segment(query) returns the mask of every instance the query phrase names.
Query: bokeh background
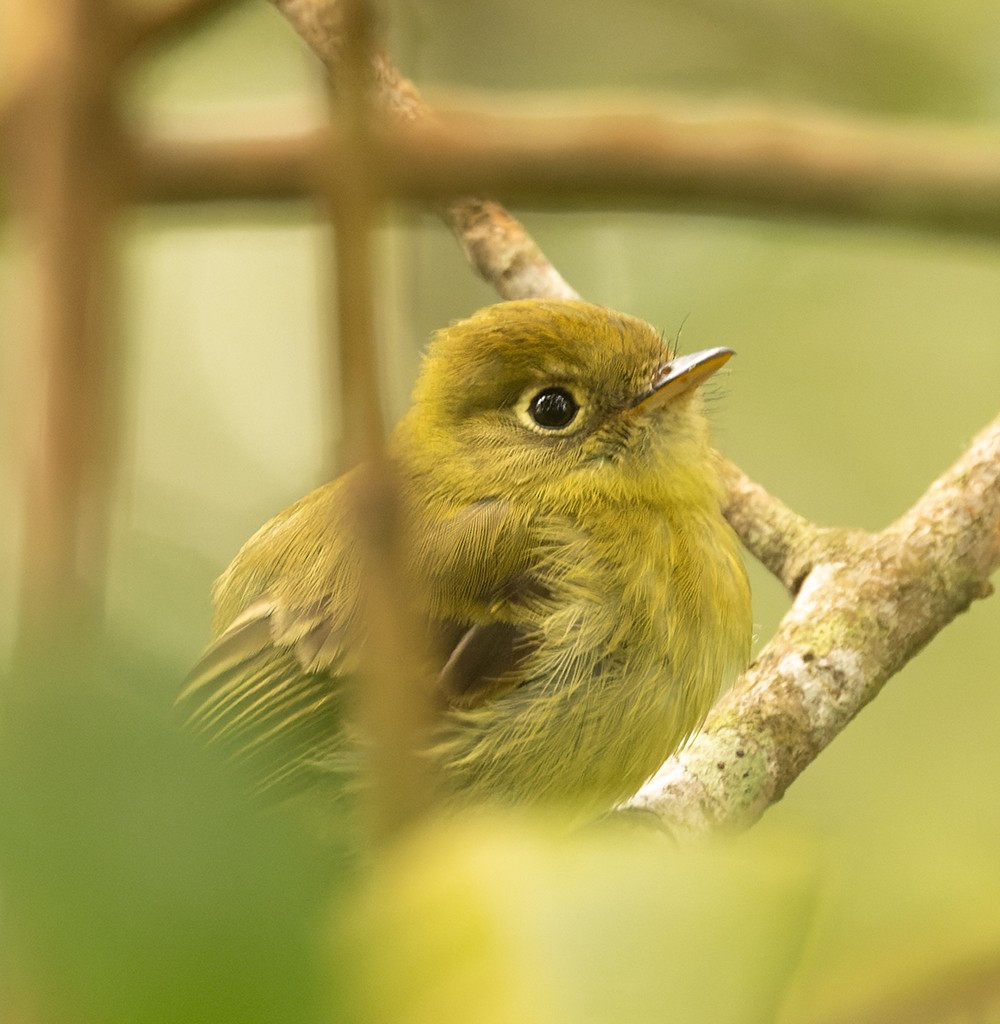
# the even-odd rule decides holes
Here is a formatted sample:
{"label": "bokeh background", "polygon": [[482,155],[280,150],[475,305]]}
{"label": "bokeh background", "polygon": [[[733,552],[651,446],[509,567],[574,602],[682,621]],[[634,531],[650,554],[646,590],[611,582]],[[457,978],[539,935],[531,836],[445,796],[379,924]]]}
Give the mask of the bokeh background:
{"label": "bokeh background", "polygon": [[[1000,246],[996,242],[831,223],[606,211],[548,213],[516,210],[548,256],[583,296],[644,317],[690,350],[723,343],[739,352],[711,403],[719,448],[796,510],[819,522],[877,529],[904,511],[997,411],[1000,388]],[[207,636],[210,583],[254,528],[331,473],[323,438],[338,415],[327,399],[324,347],[329,344],[331,257],[324,226],[306,202],[135,209],[122,224],[124,420],[107,605],[109,623],[128,649],[139,704],[162,708]],[[969,996],[964,983],[992,985],[994,1015],[1000,998],[1000,603],[980,601],[932,642],[803,776],[755,830],[768,870],[704,883],[716,904],[746,901],[744,925],[776,915],[797,922],[773,947],[784,972],[756,1011],[684,1015],[683,1020],[765,1020],[779,1003],[783,1020],[861,1020],[873,1005],[897,1006],[927,988]],[[988,0],[952,4],[701,0],[531,3],[526,0],[396,0],[383,6],[390,51],[430,99],[493,89],[531,109],[526,90],[627,99],[638,93],[793,110],[820,110],[993,132],[1000,123],[1000,9]],[[315,60],[270,5],[253,1],[136,70],[129,115],[163,129],[214,134],[319,122],[324,106]],[[405,406],[423,345],[432,330],[495,299],[491,289],[472,275],[448,231],[429,214],[394,208],[379,234],[379,301],[386,416],[391,423]],[[19,423],[32,397],[24,392],[33,317],[24,269],[30,242],[6,214],[0,221],[0,580],[16,579],[25,439]],[[675,1019],[638,1010],[617,1018],[548,991],[521,1020]],[[778,584],[751,563],[758,644],[766,641],[789,603]],[[724,936],[721,922],[700,965],[701,992],[732,973],[751,948]],[[108,1003],[93,966],[65,952],[59,974],[87,1014]],[[274,997],[274,1003],[220,1001],[211,1019],[285,1019],[320,1011]],[[301,871],[312,855],[281,836],[259,857],[263,878]],[[15,590],[0,587],[0,638],[9,650],[16,620]],[[547,893],[554,880],[533,860],[516,877]],[[362,929],[379,929],[397,935],[398,925],[384,906]],[[186,1019],[150,995],[148,1019]],[[704,868],[663,870],[682,889]],[[906,1020],[935,1020],[929,995]],[[772,870],[795,890],[768,898]],[[300,942],[305,911],[285,926]],[[603,861],[626,873],[618,846]],[[296,907],[309,905],[313,890],[301,883]],[[0,878],[0,938],[7,896]],[[89,972],[92,1003],[78,994]],[[184,787],[199,774],[185,762]]]}

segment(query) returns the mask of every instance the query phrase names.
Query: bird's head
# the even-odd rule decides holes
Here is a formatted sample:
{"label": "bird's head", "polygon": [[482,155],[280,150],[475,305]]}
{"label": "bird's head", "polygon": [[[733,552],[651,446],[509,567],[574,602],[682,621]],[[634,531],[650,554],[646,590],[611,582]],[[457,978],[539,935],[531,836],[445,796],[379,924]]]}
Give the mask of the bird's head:
{"label": "bird's head", "polygon": [[728,361],[733,351],[720,347],[676,358],[660,334],[641,320],[582,301],[522,300],[495,304],[437,333],[429,348],[414,392],[412,408],[396,430],[393,448],[406,465],[437,480],[454,493],[471,497],[514,494],[584,475],[589,492],[603,483],[626,496],[632,484],[643,487],[646,478],[709,461],[707,426],[695,388]]}

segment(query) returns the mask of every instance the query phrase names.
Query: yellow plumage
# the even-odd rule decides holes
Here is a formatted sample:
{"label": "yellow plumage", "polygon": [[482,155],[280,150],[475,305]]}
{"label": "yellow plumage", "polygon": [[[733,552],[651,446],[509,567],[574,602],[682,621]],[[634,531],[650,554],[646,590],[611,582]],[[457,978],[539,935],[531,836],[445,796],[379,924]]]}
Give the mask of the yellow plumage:
{"label": "yellow plumage", "polygon": [[[722,349],[676,361],[656,331],[641,321],[587,303],[530,300],[497,304],[439,333],[429,348],[410,409],[391,436],[389,454],[400,485],[404,516],[407,583],[429,628],[443,710],[427,745],[449,788],[460,797],[521,802],[562,801],[597,811],[631,795],[700,724],[723,682],[745,666],[751,630],[749,591],[735,536],[721,516],[716,462],[696,385],[732,354]],[[181,697],[199,727],[251,753],[267,784],[335,770],[350,758],[340,698],[364,630],[359,604],[362,580],[350,511],[356,470],[302,498],[256,533],[217,582],[215,638]]]}

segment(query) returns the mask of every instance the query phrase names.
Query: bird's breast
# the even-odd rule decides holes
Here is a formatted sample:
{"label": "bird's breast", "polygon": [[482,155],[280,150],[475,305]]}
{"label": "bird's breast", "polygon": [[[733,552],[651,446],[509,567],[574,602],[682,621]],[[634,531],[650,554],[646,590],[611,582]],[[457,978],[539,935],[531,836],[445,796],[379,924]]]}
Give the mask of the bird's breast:
{"label": "bird's breast", "polygon": [[518,800],[593,798],[595,805],[625,798],[637,789],[702,721],[722,682],[745,661],[750,625],[748,592],[734,536],[714,509],[667,510],[639,505],[626,509],[552,518],[541,528],[539,573],[551,584],[533,622],[534,648],[522,667],[523,679],[501,698],[473,712],[457,712],[449,719],[443,751],[446,769],[474,796],[498,795]]}

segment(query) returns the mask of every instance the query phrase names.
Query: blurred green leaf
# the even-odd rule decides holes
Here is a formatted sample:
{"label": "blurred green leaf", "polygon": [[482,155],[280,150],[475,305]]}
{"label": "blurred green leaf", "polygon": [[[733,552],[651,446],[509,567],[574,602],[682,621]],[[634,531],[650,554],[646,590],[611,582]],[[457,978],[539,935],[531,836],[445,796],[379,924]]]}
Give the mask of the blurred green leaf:
{"label": "blurred green leaf", "polygon": [[168,705],[158,707],[173,669],[123,645],[54,633],[51,650],[21,659],[4,683],[0,723],[0,884],[6,936],[27,966],[28,984],[78,1019],[106,1022],[306,1022],[320,1020],[321,1005],[313,961],[316,924],[337,878],[292,818],[250,806],[238,776],[183,737]]}
{"label": "blurred green leaf", "polygon": [[333,960],[345,949],[356,950],[356,1019],[379,1024],[474,1022],[532,1024],[683,1021],[689,1024],[752,1024],[772,1021],[802,946],[814,896],[814,860],[810,850],[795,843],[747,841],[678,851],[662,834],[601,826],[566,836],[534,820],[474,814],[452,822],[435,824],[381,860],[337,938]]}
{"label": "blurred green leaf", "polygon": [[781,1020],[785,1024],[843,1022],[993,1020],[981,1011],[984,1001],[1000,1009],[1000,865],[985,848],[919,821],[897,817],[884,824],[876,841],[868,847],[839,838],[828,840],[815,924]]}

